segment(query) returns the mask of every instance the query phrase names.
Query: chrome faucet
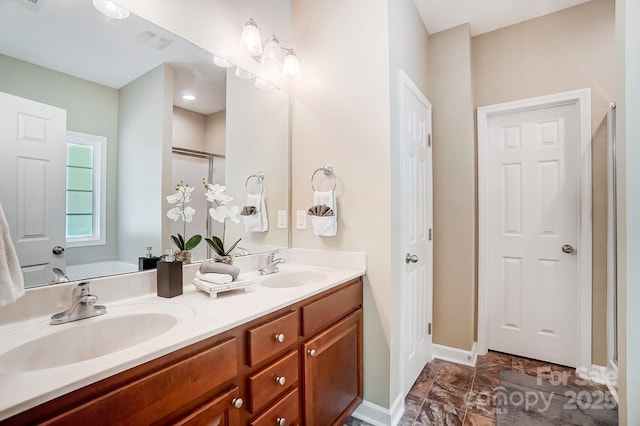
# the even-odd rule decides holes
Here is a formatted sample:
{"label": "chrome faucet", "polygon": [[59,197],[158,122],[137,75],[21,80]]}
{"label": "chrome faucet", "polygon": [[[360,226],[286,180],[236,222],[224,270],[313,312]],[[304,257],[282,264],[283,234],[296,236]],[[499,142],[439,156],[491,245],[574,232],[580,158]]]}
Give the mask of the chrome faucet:
{"label": "chrome faucet", "polygon": [[268,254],[266,261],[266,265],[258,270],[258,275],[266,275],[275,273],[279,271],[278,264],[286,262],[281,258],[275,258],[275,251]]}
{"label": "chrome faucet", "polygon": [[62,312],[54,314],[51,318],[50,324],[61,324],[105,314],[107,311],[105,306],[101,305],[95,305],[98,299],[98,297],[90,293],[89,281],[79,283],[76,287],[73,288],[72,297],[72,304],[70,308]]}
{"label": "chrome faucet", "polygon": [[51,269],[54,276],[52,283],[56,283],[69,282],[70,280],[68,277],[60,268],[55,267]]}

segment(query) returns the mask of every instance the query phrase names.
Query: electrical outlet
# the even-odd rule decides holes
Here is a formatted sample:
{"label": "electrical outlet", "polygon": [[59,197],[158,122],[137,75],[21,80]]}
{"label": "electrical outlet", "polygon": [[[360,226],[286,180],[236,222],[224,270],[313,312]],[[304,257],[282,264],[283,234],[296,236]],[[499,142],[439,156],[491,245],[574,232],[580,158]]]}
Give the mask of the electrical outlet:
{"label": "electrical outlet", "polygon": [[287,212],[284,210],[278,210],[278,218],[277,227],[281,229],[286,229],[287,227]]}
{"label": "electrical outlet", "polygon": [[297,229],[306,229],[307,227],[307,211],[303,210],[297,210],[296,215],[296,225]]}

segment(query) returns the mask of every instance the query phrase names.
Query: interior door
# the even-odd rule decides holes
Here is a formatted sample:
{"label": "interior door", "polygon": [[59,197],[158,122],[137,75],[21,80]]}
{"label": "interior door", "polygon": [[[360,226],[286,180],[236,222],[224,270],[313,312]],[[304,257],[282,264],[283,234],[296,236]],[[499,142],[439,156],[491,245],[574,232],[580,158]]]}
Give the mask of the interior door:
{"label": "interior door", "polygon": [[432,357],[432,338],[431,334],[433,271],[433,227],[431,120],[431,106],[429,102],[411,80],[404,73],[401,82],[402,103],[401,107],[402,121],[403,165],[402,193],[403,213],[403,242],[406,250],[402,253],[404,269],[402,283],[402,291],[404,387],[406,395],[426,364]]}
{"label": "interior door", "polygon": [[0,196],[10,229],[11,234],[25,279],[25,286],[49,282],[53,280],[52,268],[57,267],[64,271],[65,260],[64,256],[66,220],[65,174],[66,156],[66,111],[59,108],[0,92],[0,142],[2,149],[0,160]]}
{"label": "interior door", "polygon": [[488,347],[495,350],[570,366],[577,365],[577,250],[580,184],[578,167],[579,137],[579,113],[576,103],[528,109],[490,117],[488,121],[488,165],[487,200],[489,206],[487,238],[489,324]]}

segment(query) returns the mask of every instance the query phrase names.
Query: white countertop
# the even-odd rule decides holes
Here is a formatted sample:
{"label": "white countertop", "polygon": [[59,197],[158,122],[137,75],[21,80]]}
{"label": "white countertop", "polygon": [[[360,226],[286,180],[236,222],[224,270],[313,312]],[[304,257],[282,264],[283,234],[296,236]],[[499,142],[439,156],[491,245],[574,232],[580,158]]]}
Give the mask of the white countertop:
{"label": "white countertop", "polygon": [[[329,252],[328,256],[317,256],[325,251],[297,250],[283,256],[288,262],[279,266],[282,272],[299,270],[316,271],[326,275],[325,279],[302,286],[282,288],[270,288],[260,285],[264,280],[275,275],[259,276],[255,270],[241,274],[240,278],[250,279],[255,283],[244,291],[240,290],[220,294],[217,299],[211,299],[208,294],[198,290],[189,282],[197,267],[185,268],[185,279],[184,294],[170,299],[160,298],[154,292],[131,298],[124,298],[108,304],[104,299],[97,302],[107,305],[108,314],[61,325],[49,325],[50,315],[10,322],[0,327],[1,355],[27,341],[49,333],[56,333],[64,328],[79,327],[90,322],[141,312],[177,312],[178,322],[172,328],[156,337],[123,350],[69,365],[17,373],[9,373],[0,366],[0,420],[4,419],[72,391],[225,331],[329,289],[356,277],[364,275],[366,271],[365,254],[354,253],[356,262],[336,261],[336,252]],[[92,292],[100,297],[100,291],[92,288]],[[325,266],[338,263],[337,267]]]}

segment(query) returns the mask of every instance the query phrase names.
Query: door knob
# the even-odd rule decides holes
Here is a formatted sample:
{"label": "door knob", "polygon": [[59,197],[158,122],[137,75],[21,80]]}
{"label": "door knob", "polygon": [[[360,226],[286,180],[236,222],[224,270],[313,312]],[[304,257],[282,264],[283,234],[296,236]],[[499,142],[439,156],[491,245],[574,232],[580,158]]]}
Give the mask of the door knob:
{"label": "door knob", "polygon": [[562,251],[565,253],[569,254],[574,252],[575,251],[573,247],[574,246],[568,245],[570,244],[566,244],[562,246]]}
{"label": "door knob", "polygon": [[65,248],[64,248],[60,246],[55,246],[54,248],[53,246],[52,253],[55,255],[61,255],[65,252]]}
{"label": "door knob", "polygon": [[412,255],[409,253],[407,253],[405,257],[405,261],[407,264],[412,263],[417,263],[418,261],[419,260],[417,255]]}

